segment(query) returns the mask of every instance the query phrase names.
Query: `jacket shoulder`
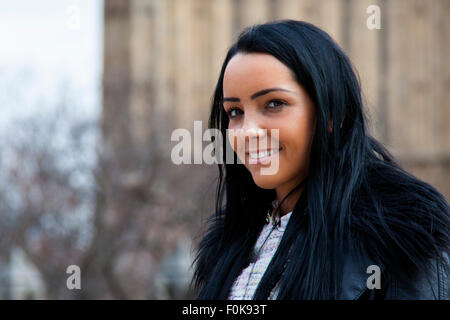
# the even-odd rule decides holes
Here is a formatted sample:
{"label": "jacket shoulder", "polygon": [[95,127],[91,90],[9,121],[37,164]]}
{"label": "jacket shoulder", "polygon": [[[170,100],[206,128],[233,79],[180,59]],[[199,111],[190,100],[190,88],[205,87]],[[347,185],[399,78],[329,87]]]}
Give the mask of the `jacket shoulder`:
{"label": "jacket shoulder", "polygon": [[409,281],[403,281],[393,280],[389,289],[387,292],[386,299],[409,300],[450,300],[449,273],[449,256],[445,253],[442,258],[435,258],[430,260],[429,263],[430,268],[425,272],[418,272],[416,276]]}
{"label": "jacket shoulder", "polygon": [[448,253],[443,253],[443,257],[430,259],[429,264],[429,269],[422,272],[417,272],[415,276],[409,279],[400,280],[396,278],[388,280],[388,275],[384,274],[384,270],[381,269],[381,287],[370,289],[367,284],[369,278],[371,274],[367,272],[369,266],[374,265],[373,261],[366,259],[362,261],[357,260],[349,256],[345,265],[340,299],[347,300],[422,300],[450,300],[449,271],[450,262]]}

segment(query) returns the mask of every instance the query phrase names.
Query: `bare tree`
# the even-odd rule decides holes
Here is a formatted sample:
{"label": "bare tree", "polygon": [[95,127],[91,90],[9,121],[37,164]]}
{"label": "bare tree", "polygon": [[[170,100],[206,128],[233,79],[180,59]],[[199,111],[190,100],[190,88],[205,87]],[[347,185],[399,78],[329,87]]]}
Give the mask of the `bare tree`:
{"label": "bare tree", "polygon": [[[150,139],[148,149],[132,147],[128,150],[121,149],[119,154],[103,150],[109,147],[102,142],[97,121],[77,117],[71,108],[63,103],[58,107],[36,116],[24,118],[12,124],[5,133],[1,143],[0,206],[0,256],[6,261],[13,245],[22,248],[41,274],[45,284],[48,299],[102,299],[106,298],[125,299],[189,298],[193,292],[173,289],[174,285],[169,283],[165,289],[169,296],[161,295],[155,281],[167,264],[163,264],[168,255],[177,249],[179,242],[198,234],[201,218],[207,204],[207,191],[212,194],[212,182],[204,184],[212,170],[201,166],[177,167],[158,150],[157,131]],[[70,265],[77,265],[81,268],[82,290],[69,290],[66,286],[66,268]],[[127,158],[130,164],[126,169],[120,159]]]}

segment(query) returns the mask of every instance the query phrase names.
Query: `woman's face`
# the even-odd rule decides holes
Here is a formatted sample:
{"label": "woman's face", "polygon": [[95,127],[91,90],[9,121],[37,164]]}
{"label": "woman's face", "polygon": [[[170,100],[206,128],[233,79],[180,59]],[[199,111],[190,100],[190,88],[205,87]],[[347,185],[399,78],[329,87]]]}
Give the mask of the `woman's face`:
{"label": "woman's face", "polygon": [[[308,172],[310,148],[315,128],[316,119],[314,106],[305,90],[299,85],[290,69],[281,62],[269,54],[257,53],[238,53],[229,62],[224,73],[223,90],[223,106],[229,118],[229,132],[228,137],[234,150],[241,161],[251,173],[256,185],[265,189],[276,189],[277,196],[281,198],[306,177]],[[258,150],[260,154],[264,150],[272,150],[273,154],[259,159],[254,159]],[[277,168],[272,174],[263,174],[261,169],[266,167]],[[278,129],[278,148],[271,141],[276,135],[274,129]]]}

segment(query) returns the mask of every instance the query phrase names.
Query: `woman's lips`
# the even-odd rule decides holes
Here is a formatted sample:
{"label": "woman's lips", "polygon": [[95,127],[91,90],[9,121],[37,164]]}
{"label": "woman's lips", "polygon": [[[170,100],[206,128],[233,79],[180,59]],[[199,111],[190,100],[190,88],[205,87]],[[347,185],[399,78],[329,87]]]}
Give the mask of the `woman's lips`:
{"label": "woman's lips", "polygon": [[[248,152],[246,153],[246,157],[248,161],[249,164],[261,165],[262,164],[268,164],[272,161],[274,157],[278,156],[279,152],[283,149],[281,148],[277,149],[279,150],[274,149],[270,150],[266,150],[253,153],[252,152]],[[262,157],[258,157],[254,158],[254,155],[260,155],[258,154],[262,152],[266,152],[266,154],[266,155]],[[271,151],[268,155],[267,152]]]}

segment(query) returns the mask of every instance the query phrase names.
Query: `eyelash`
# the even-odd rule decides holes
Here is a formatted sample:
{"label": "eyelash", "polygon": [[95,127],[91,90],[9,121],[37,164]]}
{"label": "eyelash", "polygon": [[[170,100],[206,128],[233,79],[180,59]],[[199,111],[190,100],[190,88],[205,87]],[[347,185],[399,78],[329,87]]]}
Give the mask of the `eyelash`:
{"label": "eyelash", "polygon": [[[284,105],[287,104],[283,101],[278,99],[273,99],[268,102],[269,105],[272,101],[273,102],[279,103],[279,105],[274,107],[269,108],[269,110],[275,110],[280,108]],[[229,108],[231,109],[226,112],[227,116],[228,114],[229,119],[232,119],[236,117],[231,115],[232,111],[236,110],[241,111],[239,108]]]}

